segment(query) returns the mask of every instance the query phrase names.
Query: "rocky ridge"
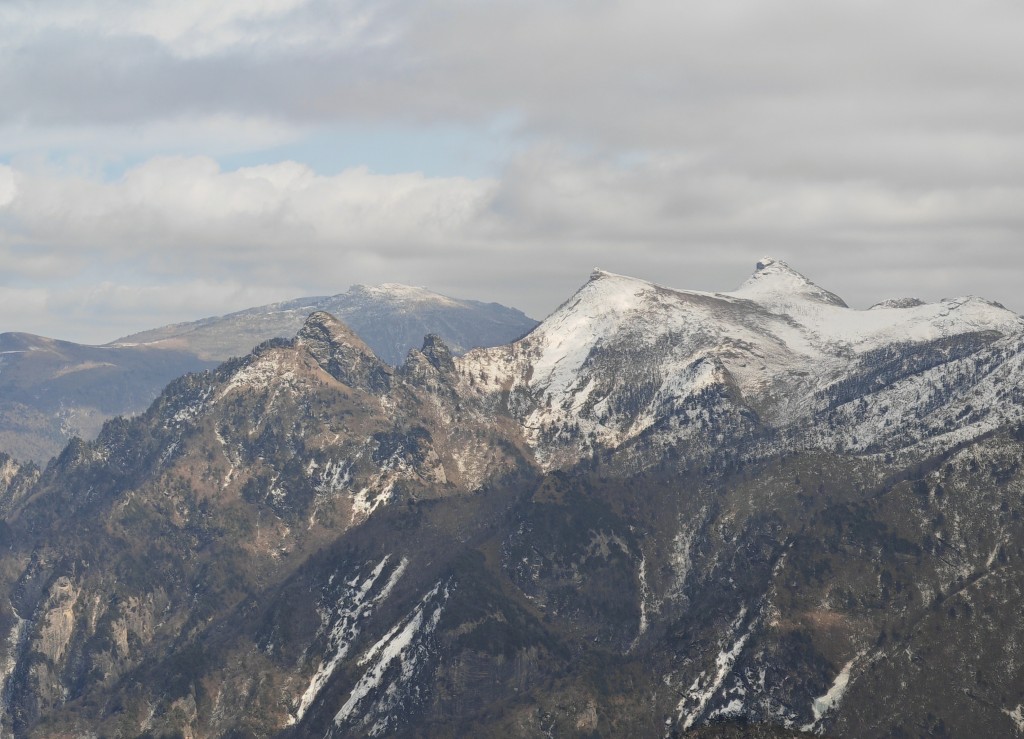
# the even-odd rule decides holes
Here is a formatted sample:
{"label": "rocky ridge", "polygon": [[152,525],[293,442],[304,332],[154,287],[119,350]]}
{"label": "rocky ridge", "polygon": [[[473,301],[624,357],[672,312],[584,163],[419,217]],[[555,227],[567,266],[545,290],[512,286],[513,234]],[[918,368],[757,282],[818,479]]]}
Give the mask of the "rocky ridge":
{"label": "rocky ridge", "polygon": [[419,346],[425,333],[441,334],[455,352],[509,342],[530,330],[537,323],[517,310],[498,305],[455,299],[420,288],[391,284],[372,287],[358,286],[335,296],[302,298],[193,322],[162,327],[123,338],[104,346],[89,346],[26,334],[0,333],[0,450],[17,458],[43,464],[62,450],[72,437],[94,438],[105,421],[115,416],[142,413],[170,381],[184,374],[212,368],[231,357],[244,356],[264,340],[293,337],[311,313],[323,310],[342,317],[387,364],[401,364],[409,350]]}
{"label": "rocky ridge", "polygon": [[[1018,404],[987,403],[1013,390],[1006,376],[1020,371],[1023,318],[1003,308],[973,297],[907,307],[857,311],[778,260],[761,259],[753,276],[734,293],[708,293],[672,289],[597,270],[588,284],[529,335],[510,346],[472,352],[459,364],[465,381],[484,394],[508,393],[511,413],[519,419],[530,442],[550,457],[547,466],[575,463],[597,448],[618,447],[655,427],[663,445],[706,434],[713,420],[736,428],[754,425],[800,437],[788,443],[807,448],[897,449],[911,441],[936,451],[1017,418]],[[970,424],[951,424],[970,405]],[[716,410],[710,416],[702,405],[713,394]],[[675,418],[675,429],[661,428]],[[866,405],[868,395],[882,400]],[[942,387],[947,378],[955,387]]]}

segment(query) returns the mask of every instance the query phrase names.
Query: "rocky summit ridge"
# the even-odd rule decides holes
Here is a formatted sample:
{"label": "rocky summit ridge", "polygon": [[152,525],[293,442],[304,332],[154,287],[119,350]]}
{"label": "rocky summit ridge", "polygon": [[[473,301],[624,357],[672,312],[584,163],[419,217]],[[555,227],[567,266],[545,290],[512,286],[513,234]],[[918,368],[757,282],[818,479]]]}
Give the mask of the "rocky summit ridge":
{"label": "rocky summit ridge", "polygon": [[267,341],[245,356],[172,382],[143,415],[108,422],[94,442],[74,441],[41,472],[0,459],[0,693],[3,733],[18,736],[710,736],[1015,736],[1024,733],[1023,629],[1018,616],[1024,597],[1024,333],[1020,317],[984,300],[964,299],[853,310],[781,262],[763,259],[750,281],[733,293],[686,291],[599,271],[537,328],[512,343],[457,355],[438,336],[429,336],[395,368],[377,357],[343,322],[323,311],[309,314],[295,338]]}
{"label": "rocky summit ridge", "polygon": [[292,338],[310,315],[320,310],[338,316],[387,364],[400,365],[409,349],[418,347],[425,333],[441,335],[457,354],[473,347],[507,343],[525,333],[537,323],[517,310],[496,304],[451,298],[422,288],[390,283],[377,286],[356,286],[339,295],[302,298],[248,309],[231,314],[151,329],[102,346],[90,346],[24,334],[0,333],[0,452],[42,464],[59,452],[74,435],[91,440],[109,417],[142,413],[153,401],[167,383],[185,373],[211,369],[228,358],[247,355],[253,347],[272,338]]}

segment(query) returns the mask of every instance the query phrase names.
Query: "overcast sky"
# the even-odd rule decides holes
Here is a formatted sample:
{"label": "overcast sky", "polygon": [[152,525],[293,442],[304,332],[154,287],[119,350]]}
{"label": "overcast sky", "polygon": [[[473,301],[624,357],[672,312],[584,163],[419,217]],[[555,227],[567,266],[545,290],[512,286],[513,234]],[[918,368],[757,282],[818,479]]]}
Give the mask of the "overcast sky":
{"label": "overcast sky", "polygon": [[539,318],[560,304],[597,266],[678,287],[733,290],[764,254],[781,258],[859,308],[886,297],[981,294],[1024,312],[1024,5],[1017,0],[960,2],[845,0],[717,0],[713,2],[514,0],[0,0],[0,328],[99,343],[141,329],[297,296],[343,292],[353,283],[407,282],[453,295],[512,304]]}

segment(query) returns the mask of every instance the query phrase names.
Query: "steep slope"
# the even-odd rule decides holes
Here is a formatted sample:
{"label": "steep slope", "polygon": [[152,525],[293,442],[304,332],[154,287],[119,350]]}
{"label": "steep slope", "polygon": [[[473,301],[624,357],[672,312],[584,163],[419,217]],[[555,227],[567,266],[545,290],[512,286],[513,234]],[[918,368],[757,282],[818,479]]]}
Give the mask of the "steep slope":
{"label": "steep slope", "polygon": [[398,366],[412,348],[419,347],[425,334],[437,333],[458,353],[477,346],[492,346],[516,339],[537,324],[519,311],[496,304],[454,299],[420,288],[390,284],[374,287],[356,286],[346,293],[329,297],[302,298],[289,302],[258,307],[225,316],[154,329],[101,346],[89,346],[24,334],[0,333],[0,451],[41,464],[59,452],[72,436],[93,439],[106,419],[143,412],[171,380],[186,373],[210,369],[230,357],[247,355],[255,345],[276,337],[292,338],[310,314],[321,309],[342,317],[387,363]]}
{"label": "steep slope", "polygon": [[294,340],[274,340],[216,370],[175,381],[142,417],[108,423],[95,443],[75,442],[11,501],[0,560],[0,645],[4,730],[18,736],[135,735],[247,736],[707,736],[755,723],[762,736],[1012,736],[1024,734],[1023,629],[1017,617],[1024,597],[1024,427],[1019,422],[1021,318],[975,299],[853,310],[785,265],[765,259],[740,291],[718,294],[673,290],[601,272],[532,333],[511,345],[457,356],[432,336],[397,369],[384,362],[344,324],[323,312],[310,315]]}
{"label": "steep slope", "polygon": [[309,314],[318,311],[330,313],[349,325],[385,362],[397,366],[403,362],[410,349],[418,347],[426,334],[437,333],[456,354],[477,347],[499,345],[517,339],[538,323],[517,310],[497,304],[452,298],[423,288],[390,283],[377,286],[354,285],[348,292],[331,296],[308,297],[249,309],[226,315],[183,324],[176,324],[139,333],[112,342],[113,346],[153,346],[186,349],[205,359],[220,360],[247,354],[254,345],[271,338],[294,336]]}

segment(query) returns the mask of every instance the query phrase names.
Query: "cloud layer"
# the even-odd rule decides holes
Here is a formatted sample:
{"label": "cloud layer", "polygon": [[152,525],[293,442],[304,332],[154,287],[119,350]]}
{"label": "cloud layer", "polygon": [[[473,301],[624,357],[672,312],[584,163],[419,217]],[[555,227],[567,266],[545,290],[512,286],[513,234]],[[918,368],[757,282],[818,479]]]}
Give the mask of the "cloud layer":
{"label": "cloud layer", "polygon": [[[409,281],[466,296],[510,302],[539,316],[559,303],[597,265],[683,287],[730,290],[763,252],[780,256],[857,305],[908,292],[928,299],[971,291],[1018,308],[1024,181],[1023,6],[1004,0],[961,5],[863,0],[705,3],[621,2],[271,0],[216,3],[47,0],[44,4],[0,3],[0,159],[0,302],[8,328],[102,341],[133,329],[305,293],[341,291],[353,282]],[[467,163],[465,177],[378,169],[379,158],[354,131],[405,130],[426,148],[438,126],[470,131],[483,140],[500,127],[485,163]],[[347,166],[326,168],[308,146],[333,137],[350,153]]]}

